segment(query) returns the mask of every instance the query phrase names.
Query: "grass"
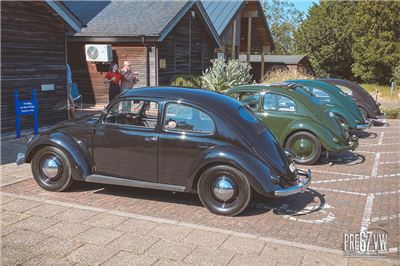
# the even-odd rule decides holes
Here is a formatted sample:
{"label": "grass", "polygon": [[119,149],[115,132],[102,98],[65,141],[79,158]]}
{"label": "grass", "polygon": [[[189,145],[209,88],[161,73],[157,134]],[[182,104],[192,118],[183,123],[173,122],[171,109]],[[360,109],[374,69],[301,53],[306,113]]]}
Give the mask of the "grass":
{"label": "grass", "polygon": [[305,71],[289,69],[278,68],[274,68],[266,73],[264,77],[263,83],[283,82],[284,81],[288,80],[303,79],[314,79],[314,77],[310,75]]}
{"label": "grass", "polygon": [[376,97],[376,93],[378,93],[378,101],[381,97],[382,98],[386,100],[399,100],[400,87],[395,88],[395,89],[392,96],[390,94],[390,86],[381,85],[375,84],[368,84],[364,83],[366,84],[360,84],[363,88],[367,90],[374,98]]}

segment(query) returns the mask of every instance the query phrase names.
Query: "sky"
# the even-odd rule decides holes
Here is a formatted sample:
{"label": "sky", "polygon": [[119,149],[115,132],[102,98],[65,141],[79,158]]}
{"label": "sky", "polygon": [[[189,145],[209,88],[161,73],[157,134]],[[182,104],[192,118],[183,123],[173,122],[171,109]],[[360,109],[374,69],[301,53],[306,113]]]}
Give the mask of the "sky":
{"label": "sky", "polygon": [[301,10],[302,11],[306,14],[307,14],[308,8],[312,6],[313,2],[319,3],[319,0],[286,0],[289,2],[293,3],[297,9]]}

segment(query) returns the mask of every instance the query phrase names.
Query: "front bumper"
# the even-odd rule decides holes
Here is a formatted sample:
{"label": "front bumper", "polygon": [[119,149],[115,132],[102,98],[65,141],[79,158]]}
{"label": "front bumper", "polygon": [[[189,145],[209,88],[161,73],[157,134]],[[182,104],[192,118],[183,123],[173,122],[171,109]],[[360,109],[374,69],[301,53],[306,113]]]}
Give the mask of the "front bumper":
{"label": "front bumper", "polygon": [[16,164],[19,166],[25,163],[25,154],[23,153],[18,153],[16,161]]}
{"label": "front bumper", "polygon": [[299,180],[299,184],[291,187],[279,189],[274,191],[274,196],[278,197],[282,197],[291,195],[304,192],[308,188],[311,183],[311,170],[304,171],[299,169],[298,170]]}

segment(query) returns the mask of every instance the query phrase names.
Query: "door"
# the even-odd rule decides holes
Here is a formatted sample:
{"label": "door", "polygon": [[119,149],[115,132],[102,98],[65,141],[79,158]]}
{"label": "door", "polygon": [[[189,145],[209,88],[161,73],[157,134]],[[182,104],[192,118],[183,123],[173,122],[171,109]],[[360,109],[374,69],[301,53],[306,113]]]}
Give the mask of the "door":
{"label": "door", "polygon": [[159,183],[170,184],[185,186],[193,168],[197,167],[204,151],[212,146],[216,145],[216,140],[213,139],[215,128],[215,124],[210,115],[196,107],[187,104],[175,102],[167,102],[164,108],[164,116],[162,124],[162,129],[159,138],[159,154],[158,161]]}
{"label": "door", "polygon": [[286,96],[280,94],[267,92],[264,96],[263,103],[263,111],[261,117],[277,138],[280,139],[280,136],[283,131],[292,121],[296,119],[296,115],[297,107],[295,102],[290,98]]}
{"label": "door", "polygon": [[96,128],[94,138],[94,158],[96,165],[96,173],[102,175],[152,182],[157,182],[157,148],[158,135],[157,131],[159,116],[159,101],[152,99],[145,99],[134,98],[130,99],[123,99],[112,106],[101,122],[100,120]]}

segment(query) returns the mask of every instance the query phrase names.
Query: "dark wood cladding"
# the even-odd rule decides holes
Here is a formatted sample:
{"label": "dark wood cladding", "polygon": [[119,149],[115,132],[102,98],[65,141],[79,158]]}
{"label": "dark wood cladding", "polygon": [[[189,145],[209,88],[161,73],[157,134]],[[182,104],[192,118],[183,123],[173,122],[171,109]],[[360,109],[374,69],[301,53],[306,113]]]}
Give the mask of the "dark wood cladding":
{"label": "dark wood cladding", "polygon": [[210,65],[210,61],[214,56],[214,43],[200,18],[199,12],[195,8],[196,16],[193,18],[190,11],[184,16],[170,33],[159,46],[159,60],[166,59],[166,69],[159,68],[159,85],[166,85],[170,84],[170,80],[174,75],[185,74],[189,74],[200,75],[204,69]]}
{"label": "dark wood cladding", "polygon": [[[67,43],[68,61],[71,67],[73,81],[77,83],[79,91],[82,96],[85,103],[92,104],[106,104],[108,101],[108,84],[104,83],[105,76],[109,68],[109,64],[101,63],[87,62],[85,55],[85,43],[71,41]],[[118,63],[121,68],[124,61],[131,61],[133,70],[140,73],[138,77],[140,81],[136,86],[146,86],[146,47],[140,44],[128,44],[112,43],[113,57],[113,61]],[[154,60],[152,60],[152,56],[150,56],[150,76],[151,84],[154,85],[155,76],[154,65]]]}
{"label": "dark wood cladding", "polygon": [[[67,109],[65,39],[66,28],[64,22],[58,17],[54,13],[45,2],[23,1],[1,1],[1,110],[2,116],[1,120],[2,132],[15,131],[15,117],[13,93],[14,87],[20,91],[20,99],[31,99],[31,89],[37,90],[39,106],[39,126],[52,125],[67,118]],[[33,118],[29,116],[22,116],[22,129],[33,129]],[[55,91],[41,91],[41,84],[54,84]]]}

